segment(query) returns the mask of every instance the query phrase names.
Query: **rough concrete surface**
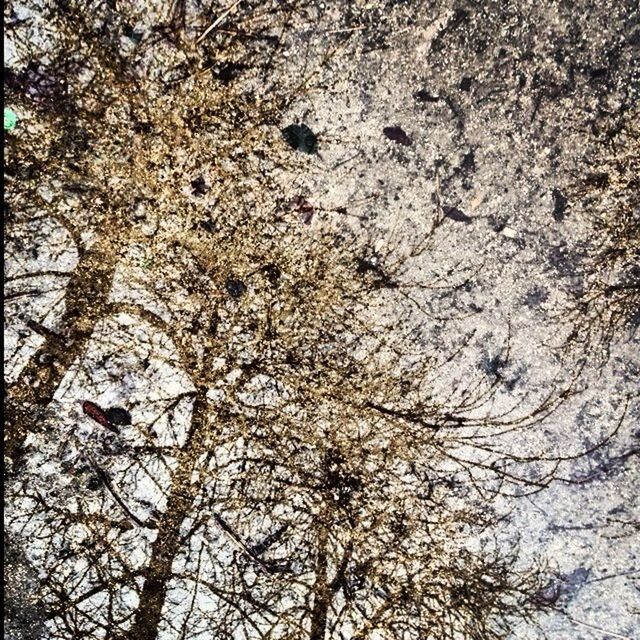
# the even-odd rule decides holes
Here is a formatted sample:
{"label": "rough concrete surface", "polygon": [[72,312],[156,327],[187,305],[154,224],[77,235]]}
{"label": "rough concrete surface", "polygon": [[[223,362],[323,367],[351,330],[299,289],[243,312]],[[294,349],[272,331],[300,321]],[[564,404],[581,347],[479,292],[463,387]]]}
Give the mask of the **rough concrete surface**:
{"label": "rough concrete surface", "polygon": [[470,1],[104,2],[9,1],[5,11],[5,103],[19,115],[17,129],[5,135],[5,493],[6,611],[9,638],[211,638],[604,640],[640,638],[640,430],[639,375],[640,241],[639,176],[640,10],[633,1]]}

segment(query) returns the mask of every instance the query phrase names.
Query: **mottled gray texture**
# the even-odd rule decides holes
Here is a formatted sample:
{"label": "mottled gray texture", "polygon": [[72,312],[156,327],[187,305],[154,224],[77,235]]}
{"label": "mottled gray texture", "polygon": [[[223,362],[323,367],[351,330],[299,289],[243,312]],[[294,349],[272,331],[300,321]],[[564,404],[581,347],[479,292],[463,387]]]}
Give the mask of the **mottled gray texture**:
{"label": "mottled gray texture", "polygon": [[[509,516],[494,532],[505,545],[518,541],[522,567],[539,557],[549,565],[552,580],[536,597],[543,606],[536,619],[512,629],[513,640],[587,640],[640,637],[640,500],[640,405],[636,396],[640,367],[637,325],[629,322],[607,337],[580,329],[583,342],[565,346],[582,313],[579,306],[599,272],[605,237],[592,216],[593,208],[617,209],[618,197],[603,177],[619,149],[638,149],[638,141],[618,133],[638,116],[640,37],[638,2],[536,2],[366,1],[330,2],[293,13],[283,38],[287,56],[280,56],[269,82],[291,96],[276,122],[265,125],[274,150],[269,176],[289,194],[303,224],[335,226],[337,240],[352,227],[370,239],[371,255],[359,257],[357,272],[389,285],[383,268],[406,264],[405,282],[427,282],[431,287],[410,289],[413,303],[381,306],[385,327],[445,354],[468,335],[470,348],[434,381],[434,396],[467,381],[486,377],[500,387],[491,407],[499,412],[519,401],[529,408],[580,370],[577,395],[568,398],[540,428],[497,438],[495,444],[523,457],[540,450],[569,457],[589,450],[615,431],[609,443],[576,460],[562,460],[555,481],[535,495],[496,499],[494,509]],[[84,356],[85,371],[67,377],[56,395],[55,418],[66,425],[82,419],[77,404],[89,382],[104,386],[103,399],[114,406],[135,405],[133,424],[146,422],[145,401],[191,388],[171,357],[171,345],[144,326],[112,322],[101,328],[118,356],[105,371],[106,346],[93,341]],[[123,250],[125,265],[114,278],[113,300],[138,300],[157,315],[175,323],[190,311],[189,293],[180,288],[179,254],[155,254],[142,241]],[[10,247],[22,260],[7,263],[7,273],[72,268],[77,259],[65,230],[51,221],[38,221],[29,235],[33,247]],[[9,562],[8,613],[14,639],[39,637],[38,606],[24,603],[31,573],[17,555]],[[24,324],[26,304],[7,324],[9,381],[15,379],[37,346]],[[63,464],[65,454],[43,436],[34,439],[30,472],[55,485],[57,465],[45,473],[47,463]],[[259,93],[270,91],[262,75],[222,67],[213,75]],[[179,185],[210,206],[208,157],[200,175]],[[410,257],[411,242],[442,213],[440,225],[428,252]],[[172,233],[171,220],[154,221],[153,212],[140,212],[145,237]],[[244,391],[247,405],[257,396],[283,393],[278,381],[269,378]],[[136,493],[151,515],[154,501],[164,509],[162,492],[148,480]],[[243,281],[231,275],[224,285],[230,297],[240,301],[248,290]],[[86,436],[106,456],[117,446],[105,432]],[[184,437],[179,421],[161,429],[161,442],[173,444]],[[140,62],[139,74],[148,79],[163,66],[151,58]],[[139,362],[164,373],[157,386],[148,383]],[[54,296],[44,293],[37,303],[59,318]],[[153,346],[123,353],[131,335]],[[155,278],[144,271],[155,259],[168,263]],[[454,292],[436,288],[443,276],[458,283]],[[596,189],[592,201],[583,193],[585,183]],[[101,482],[92,475],[86,486],[95,491]],[[144,558],[149,541],[142,540],[137,551]],[[176,160],[190,166],[180,148]],[[623,274],[637,284],[638,271]],[[636,193],[633,223],[639,224]],[[148,25],[138,24],[143,41]],[[152,290],[160,282],[164,298]]]}

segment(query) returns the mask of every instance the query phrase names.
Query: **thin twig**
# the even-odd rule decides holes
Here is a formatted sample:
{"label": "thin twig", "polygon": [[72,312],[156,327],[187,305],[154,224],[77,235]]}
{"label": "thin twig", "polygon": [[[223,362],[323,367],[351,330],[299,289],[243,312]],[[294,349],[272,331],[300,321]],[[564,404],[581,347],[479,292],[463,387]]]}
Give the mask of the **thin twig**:
{"label": "thin twig", "polygon": [[205,31],[196,41],[196,44],[198,44],[204,40],[211,31],[221,24],[224,20],[235,8],[243,0],[238,0],[221,14]]}
{"label": "thin twig", "polygon": [[585,622],[576,619],[568,615],[570,621],[580,626],[594,630],[613,637],[618,638],[621,640],[634,640],[629,636],[619,634]]}
{"label": "thin twig", "polygon": [[134,515],[123,500],[115,490],[106,472],[98,465],[96,463],[92,456],[89,455],[88,457],[92,466],[112,496],[122,509],[131,521],[132,521],[137,525],[144,528],[157,528],[144,522]]}
{"label": "thin twig", "polygon": [[259,568],[262,572],[268,575],[269,571],[267,567],[246,545],[232,528],[228,524],[223,518],[214,512],[213,516],[215,521],[227,536],[241,552],[250,558]]}
{"label": "thin twig", "polygon": [[357,27],[348,28],[342,29],[337,29],[325,31],[325,33],[330,34],[346,33],[348,32],[361,31],[367,29],[367,27],[365,26],[359,26]]}

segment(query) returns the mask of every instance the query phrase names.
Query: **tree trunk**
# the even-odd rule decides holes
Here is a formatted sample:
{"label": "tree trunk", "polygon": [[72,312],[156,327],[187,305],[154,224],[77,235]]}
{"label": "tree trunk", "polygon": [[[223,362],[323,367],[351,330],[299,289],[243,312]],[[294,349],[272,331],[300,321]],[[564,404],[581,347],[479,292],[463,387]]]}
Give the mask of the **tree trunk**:
{"label": "tree trunk", "polygon": [[[29,433],[37,432],[42,423],[42,411],[52,400],[63,378],[85,349],[96,325],[104,317],[119,253],[112,248],[122,242],[112,225],[109,233],[100,237],[90,249],[81,254],[78,264],[72,273],[66,290],[65,301],[66,309],[60,323],[62,335],[44,331],[45,341],[25,366],[16,382],[5,386],[5,455],[12,459],[14,472],[19,461],[24,441]],[[52,355],[54,363],[48,363]]]}
{"label": "tree trunk", "polygon": [[191,428],[188,440],[181,454],[179,465],[174,476],[166,509],[160,520],[157,537],[152,546],[151,558],[144,573],[145,580],[132,626],[125,637],[131,640],[156,640],[167,592],[172,576],[172,565],[182,546],[180,531],[182,523],[192,511],[195,499],[201,487],[200,483],[191,483],[192,475],[198,460],[205,448],[204,432],[207,425],[207,405],[206,390],[199,390],[194,402]]}
{"label": "tree trunk", "polygon": [[325,636],[328,610],[331,599],[331,592],[327,577],[327,561],[328,531],[325,525],[321,523],[318,539],[318,554],[316,564],[316,579],[314,585],[314,599],[311,617],[310,640],[324,640]]}

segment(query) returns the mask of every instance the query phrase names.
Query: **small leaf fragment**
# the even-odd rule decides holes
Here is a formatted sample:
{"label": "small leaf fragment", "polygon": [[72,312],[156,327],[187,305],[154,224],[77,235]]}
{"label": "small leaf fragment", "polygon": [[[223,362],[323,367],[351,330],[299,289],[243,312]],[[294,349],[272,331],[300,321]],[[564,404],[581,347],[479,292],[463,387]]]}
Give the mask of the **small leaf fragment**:
{"label": "small leaf fragment", "polygon": [[442,207],[443,214],[447,217],[455,221],[460,222],[467,224],[472,223],[472,218],[467,215],[458,208],[444,205]]}
{"label": "small leaf fragment", "polygon": [[105,410],[105,415],[112,425],[116,425],[127,426],[132,424],[132,420],[131,415],[127,410],[121,407],[113,407]]}
{"label": "small leaf fragment", "polygon": [[225,287],[227,292],[231,297],[235,299],[239,299],[246,291],[246,286],[242,280],[237,279],[233,278],[229,278],[226,282]]}
{"label": "small leaf fragment", "polygon": [[405,146],[409,146],[413,144],[412,140],[401,127],[397,126],[390,127],[383,127],[383,134],[389,139],[397,143]]}
{"label": "small leaf fragment", "polygon": [[282,133],[283,137],[290,147],[303,153],[312,154],[316,152],[317,146],[317,137],[307,125],[303,124],[293,124],[282,129]]}

